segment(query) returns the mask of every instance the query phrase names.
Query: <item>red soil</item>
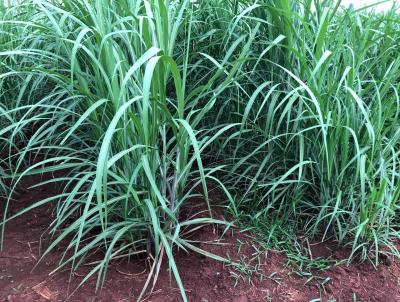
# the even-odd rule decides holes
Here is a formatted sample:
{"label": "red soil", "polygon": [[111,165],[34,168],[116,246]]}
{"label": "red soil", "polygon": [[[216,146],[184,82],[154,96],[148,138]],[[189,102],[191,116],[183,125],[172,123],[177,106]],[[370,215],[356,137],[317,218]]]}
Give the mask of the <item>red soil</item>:
{"label": "red soil", "polygon": [[[231,267],[194,253],[188,254],[182,251],[175,251],[176,259],[189,301],[211,302],[290,301],[309,301],[315,299],[322,301],[353,301],[354,294],[358,301],[400,301],[400,260],[390,259],[376,269],[368,263],[336,266],[322,272],[314,271],[314,277],[309,280],[310,276],[301,277],[293,273],[293,269],[285,266],[286,258],[283,254],[273,251],[257,253],[252,243],[247,236],[236,231],[224,235],[224,245],[199,244],[199,247],[219,255],[237,260],[241,259],[245,262],[257,255],[250,268],[259,261],[258,271],[253,273],[250,281],[243,276],[235,287],[234,276],[239,272]],[[0,301],[65,301],[68,295],[75,289],[90,266],[81,267],[71,277],[68,269],[49,275],[62,254],[62,249],[52,252],[32,271],[48,241],[46,229],[52,220],[52,208],[42,207],[14,220],[7,225],[4,250],[0,254]],[[141,258],[129,263],[125,260],[115,261],[110,264],[105,284],[102,290],[95,294],[95,278],[91,279],[71,296],[69,301],[136,301],[146,279],[148,269]],[[165,260],[153,292],[145,297],[145,301],[182,301],[175,282],[168,272]],[[50,196],[56,192],[55,188],[47,187],[21,191],[17,200],[12,202],[11,211],[13,213],[37,200]],[[220,229],[208,227],[195,232],[191,239],[202,241],[218,241]],[[342,251],[333,252],[327,244],[311,245],[313,257],[341,257]],[[27,179],[22,186],[27,187],[34,181]],[[238,239],[244,243],[238,252]],[[322,287],[323,279],[327,282]]]}

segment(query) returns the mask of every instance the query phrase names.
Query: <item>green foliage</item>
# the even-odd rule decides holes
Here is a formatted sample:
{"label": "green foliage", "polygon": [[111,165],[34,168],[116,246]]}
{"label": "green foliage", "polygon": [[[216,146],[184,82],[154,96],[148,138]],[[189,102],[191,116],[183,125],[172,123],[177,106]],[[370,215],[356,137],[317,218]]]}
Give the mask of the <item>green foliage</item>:
{"label": "green foliage", "polygon": [[111,259],[145,252],[153,254],[155,261],[142,295],[153,277],[157,276],[155,269],[165,252],[182,295],[186,299],[173,254],[175,248],[193,250],[222,261],[228,261],[199,249],[181,236],[182,229],[200,224],[215,223],[230,224],[211,218],[187,218],[179,213],[195,195],[202,195],[206,208],[211,209],[209,187],[218,186],[225,194],[229,209],[238,217],[247,216],[269,225],[290,223],[310,235],[335,238],[340,244],[351,245],[353,255],[378,262],[379,252],[385,250],[398,254],[393,242],[398,236],[398,210],[400,198],[400,93],[400,17],[394,9],[384,14],[340,8],[340,1],[264,1],[232,0],[219,1],[125,0],[120,1],[88,0],[69,1],[37,0],[0,4],[0,190],[7,194],[2,226],[2,238],[10,218],[7,211],[13,194],[23,176],[55,173],[36,185],[58,184],[63,188],[59,194],[38,202],[19,214],[47,204],[55,204],[56,218],[50,229],[55,238],[43,258],[64,239],[69,237],[72,256],[61,259],[59,268],[70,265],[74,271],[90,252],[99,248],[105,251],[104,259],[83,280],[97,273],[99,288],[104,282],[107,266]]}
{"label": "green foliage", "polygon": [[[235,107],[223,122],[239,117],[241,121],[241,131],[232,135],[232,139],[217,150],[223,158],[231,157],[231,164],[224,182],[236,198],[235,206],[261,220],[294,220],[299,228],[314,236],[321,234],[323,238],[333,237],[341,244],[350,244],[354,253],[363,259],[372,258],[377,265],[379,251],[385,245],[392,253],[399,254],[391,240],[398,237],[399,172],[399,114],[400,110],[399,95],[399,15],[393,10],[384,15],[361,11],[339,10],[338,5],[322,3],[314,13],[304,6],[297,7],[298,14],[285,13],[280,9],[285,18],[291,14],[291,32],[282,24],[272,20],[272,24],[286,34],[285,39],[274,48],[262,47],[263,51],[260,55],[254,55],[257,63],[249,65],[247,86],[229,105],[223,104],[225,108]],[[264,19],[265,11],[256,11],[259,17]],[[276,35],[271,38],[271,45],[280,37]]]}

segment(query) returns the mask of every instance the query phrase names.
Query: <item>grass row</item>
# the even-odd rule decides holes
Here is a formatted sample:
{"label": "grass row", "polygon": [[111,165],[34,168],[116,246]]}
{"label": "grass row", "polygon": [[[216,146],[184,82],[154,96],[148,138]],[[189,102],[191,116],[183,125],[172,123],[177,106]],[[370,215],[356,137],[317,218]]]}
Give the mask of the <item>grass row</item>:
{"label": "grass row", "polygon": [[[43,254],[42,259],[65,238],[69,238],[72,257],[62,257],[58,269],[69,265],[76,270],[90,252],[99,248],[105,251],[104,258],[83,280],[97,274],[99,288],[104,281],[108,264],[113,258],[147,252],[153,255],[154,262],[141,297],[157,273],[158,264],[164,252],[185,301],[186,297],[172,251],[177,248],[202,253],[221,261],[229,261],[200,249],[182,235],[183,229],[211,223],[231,225],[212,217],[210,188],[218,187],[224,194],[228,211],[236,218],[249,222],[269,239],[275,227],[289,225],[308,236],[336,240],[338,244],[351,246],[352,256],[378,263],[380,253],[398,254],[394,241],[399,238],[400,166],[400,49],[400,17],[395,8],[385,14],[342,8],[339,1],[210,0],[198,1],[147,0],[3,1],[0,6],[0,190],[6,197],[2,226],[2,239],[10,217],[7,210],[20,180],[27,175],[54,173],[58,175],[36,185],[59,183],[62,188],[61,193],[38,202],[23,211],[49,204],[55,205],[56,218],[51,227],[53,242]],[[200,193],[209,212],[209,218],[188,218],[181,215],[182,209]]]}

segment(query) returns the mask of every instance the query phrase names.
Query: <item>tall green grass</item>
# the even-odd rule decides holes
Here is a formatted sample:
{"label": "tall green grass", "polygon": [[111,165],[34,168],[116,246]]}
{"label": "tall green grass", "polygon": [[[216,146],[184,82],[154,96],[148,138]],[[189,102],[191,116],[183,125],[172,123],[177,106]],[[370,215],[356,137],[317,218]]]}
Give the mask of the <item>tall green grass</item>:
{"label": "tall green grass", "polygon": [[[394,242],[398,237],[400,130],[399,68],[400,18],[395,9],[385,14],[342,9],[339,2],[323,1],[188,1],[146,0],[122,1],[38,1],[0,5],[0,150],[3,154],[0,165],[0,187],[7,195],[2,225],[2,238],[7,230],[6,222],[12,219],[7,211],[20,180],[27,175],[53,174],[36,185],[59,184],[62,189],[59,194],[38,202],[20,213],[49,204],[55,204],[56,219],[50,227],[53,241],[42,258],[66,238],[71,242],[58,268],[70,265],[74,271],[91,252],[100,248],[105,252],[104,258],[83,280],[97,274],[99,287],[103,284],[109,262],[116,257],[145,253],[151,254],[154,260],[143,294],[157,276],[158,265],[165,254],[185,301],[186,297],[173,254],[175,248],[199,252],[221,261],[226,259],[198,248],[182,236],[183,230],[200,224],[219,223],[229,226],[228,222],[212,219],[210,187],[218,187],[224,192],[229,210],[237,217],[251,216],[252,220],[283,224],[289,221],[310,236],[336,239],[339,244],[350,245],[354,256],[379,262],[379,253],[388,252],[398,254]],[[187,202],[200,193],[210,218],[188,218],[180,214],[182,209],[193,204]]]}
{"label": "tall green grass", "polygon": [[[186,218],[179,214],[186,201],[201,192],[206,206],[209,210],[208,185],[219,181],[212,175],[222,167],[204,167],[201,155],[221,134],[237,125],[233,124],[219,125],[209,129],[198,129],[197,125],[213,107],[219,95],[231,85],[244,62],[243,55],[225,57],[234,67],[224,71],[218,66],[201,67],[202,60],[195,62],[189,61],[192,29],[196,35],[195,23],[191,21],[195,12],[189,1],[165,3],[161,1],[128,1],[111,4],[107,1],[65,1],[61,3],[41,1],[8,8],[1,26],[21,26],[20,33],[1,54],[8,70],[2,75],[4,88],[9,93],[8,85],[20,92],[14,96],[3,95],[4,104],[11,104],[5,111],[13,120],[0,132],[13,152],[9,152],[11,188],[3,220],[3,236],[8,219],[7,211],[13,192],[22,178],[27,175],[64,171],[63,175],[43,182],[37,185],[61,183],[63,188],[61,193],[36,203],[24,211],[50,203],[56,203],[56,219],[50,228],[55,240],[43,254],[42,259],[64,239],[68,238],[71,242],[67,250],[73,250],[73,256],[62,258],[58,269],[71,264],[74,271],[89,252],[102,247],[105,251],[104,260],[87,275],[82,282],[98,272],[98,287],[104,282],[107,265],[112,258],[146,252],[152,254],[154,263],[143,293],[156,271],[162,254],[166,254],[172,271],[185,299],[185,293],[172,253],[173,247],[197,251],[220,260],[224,259],[201,250],[180,236],[181,231],[191,226],[209,223],[227,223],[210,218]],[[207,81],[187,84],[187,77],[200,68],[207,69]],[[29,20],[8,20],[8,15],[15,17],[20,9]],[[231,52],[238,46],[233,44]],[[209,62],[211,57],[204,55]]]}
{"label": "tall green grass", "polygon": [[[397,220],[399,197],[399,61],[399,15],[393,10],[384,15],[363,11],[343,10],[336,4],[319,5],[314,13],[305,5],[297,8],[304,14],[292,15],[275,5],[276,22],[272,21],[273,29],[287,34],[279,39],[282,49],[274,48],[249,68],[254,82],[251,98],[241,97],[235,105],[242,122],[241,133],[237,135],[235,144],[228,144],[232,160],[232,167],[228,172],[228,181],[233,180],[230,187],[238,189],[239,198],[237,202],[260,219],[296,220],[300,228],[312,235],[322,234],[322,238],[332,237],[342,244],[350,245],[354,254],[360,255],[362,259],[372,258],[377,264],[380,247],[388,247],[392,253],[398,254],[393,239],[398,237]],[[272,9],[266,4],[265,9],[258,8],[254,14],[263,21]],[[290,29],[281,21],[290,17]],[[225,157],[226,148],[222,148],[221,155]]]}

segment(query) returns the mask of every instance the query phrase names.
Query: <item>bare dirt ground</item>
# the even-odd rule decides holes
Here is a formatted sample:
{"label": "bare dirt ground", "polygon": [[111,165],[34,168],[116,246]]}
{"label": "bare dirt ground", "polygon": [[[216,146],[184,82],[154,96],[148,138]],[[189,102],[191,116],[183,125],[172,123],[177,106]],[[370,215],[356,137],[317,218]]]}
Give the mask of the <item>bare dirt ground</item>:
{"label": "bare dirt ground", "polygon": [[[225,257],[229,256],[243,265],[238,269],[194,253],[188,254],[182,251],[176,251],[177,264],[186,290],[189,301],[210,302],[291,301],[336,301],[380,301],[385,302],[400,301],[400,260],[388,259],[376,269],[369,263],[333,266],[328,270],[313,272],[313,276],[298,276],[291,268],[286,266],[286,256],[276,251],[260,252],[247,236],[236,231],[227,233],[224,237],[224,245],[207,244],[201,243],[199,247]],[[4,250],[0,254],[0,301],[18,302],[43,301],[94,301],[136,301],[146,280],[148,270],[143,259],[116,261],[110,264],[105,284],[102,290],[95,293],[96,279],[91,279],[70,297],[69,297],[91,266],[86,266],[79,269],[72,275],[68,268],[52,275],[48,275],[56,266],[63,252],[61,248],[51,253],[32,271],[48,242],[47,228],[52,219],[52,208],[47,206],[37,209],[14,220],[7,225],[6,229]],[[168,272],[168,266],[165,260],[153,292],[145,297],[145,301],[182,301],[175,282]],[[30,190],[24,189],[33,183],[33,179],[26,179],[23,184],[18,197],[11,205],[11,212],[15,213],[22,208],[55,193],[56,189],[49,186]],[[313,257],[336,258],[344,257],[345,251],[335,250],[326,244],[313,244],[312,249]],[[191,239],[202,241],[217,241],[220,237],[220,229],[208,227],[195,232]],[[5,209],[2,201],[1,214]]]}

